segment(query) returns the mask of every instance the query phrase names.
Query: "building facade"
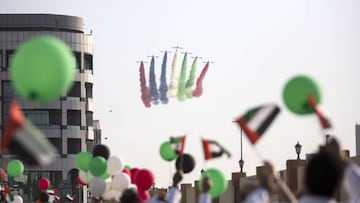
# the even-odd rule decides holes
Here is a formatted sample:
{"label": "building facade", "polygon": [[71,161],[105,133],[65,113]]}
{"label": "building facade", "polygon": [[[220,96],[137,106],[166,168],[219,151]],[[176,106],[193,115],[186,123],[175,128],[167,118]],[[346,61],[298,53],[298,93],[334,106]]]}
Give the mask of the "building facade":
{"label": "building facade", "polygon": [[[32,167],[25,165],[25,171],[23,175],[15,180],[9,180],[9,183],[13,185],[14,190],[22,196],[25,202],[35,202],[38,193],[37,186],[37,182],[41,177],[45,177],[49,178],[52,188],[57,189],[58,194],[64,196],[68,194],[76,195],[83,202],[86,198],[86,194],[85,188],[79,187],[77,183],[78,170],[76,169],[74,160],[77,152],[90,150],[93,145],[101,141],[99,121],[93,121],[93,96],[92,92],[93,82],[93,51],[92,38],[91,34],[84,33],[84,22],[82,18],[71,16],[44,14],[0,14],[0,108],[0,129],[2,134],[7,120],[9,104],[14,98],[18,101],[26,117],[45,134],[53,145],[57,148],[59,155],[55,161],[49,166],[45,168]],[[74,54],[76,61],[76,75],[74,83],[71,89],[64,95],[57,100],[46,103],[39,103],[23,100],[14,90],[9,77],[9,70],[13,55],[21,43],[33,37],[47,35],[54,36],[62,40],[70,47]],[[15,158],[12,154],[0,154],[0,167],[6,169],[7,163]],[[94,123],[96,128],[94,131]]]}

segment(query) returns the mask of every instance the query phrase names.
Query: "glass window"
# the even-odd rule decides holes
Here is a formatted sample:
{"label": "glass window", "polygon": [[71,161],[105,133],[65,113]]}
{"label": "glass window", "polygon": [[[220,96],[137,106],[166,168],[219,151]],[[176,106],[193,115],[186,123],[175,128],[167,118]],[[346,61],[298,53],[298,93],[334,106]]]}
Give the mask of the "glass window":
{"label": "glass window", "polygon": [[75,58],[76,64],[76,69],[79,70],[81,69],[81,53],[79,52],[75,52],[73,53]]}
{"label": "glass window", "polygon": [[35,125],[49,125],[49,112],[45,110],[23,110],[24,115]]}
{"label": "glass window", "polygon": [[61,154],[62,150],[62,142],[61,138],[48,138],[48,139],[55,148],[57,149],[60,154]]}
{"label": "glass window", "polygon": [[67,113],[67,125],[80,126],[81,124],[81,111],[79,110],[68,110]]}
{"label": "glass window", "polygon": [[14,50],[7,50],[6,53],[6,63],[7,67],[10,67],[12,60],[12,58],[14,54]]}
{"label": "glass window", "polygon": [[50,110],[49,111],[49,124],[52,125],[61,125],[61,111],[57,109],[52,109]]}
{"label": "glass window", "polygon": [[68,138],[67,144],[68,150],[68,154],[76,154],[80,152],[81,152],[81,139],[77,138]]}
{"label": "glass window", "polygon": [[92,88],[93,84],[91,83],[85,83],[86,94],[86,98],[92,98],[93,96],[92,92],[93,92]]}
{"label": "glass window", "polygon": [[3,62],[2,64],[3,59],[2,55],[3,57],[2,52],[2,50],[0,50],[0,68],[4,67],[3,66]]}
{"label": "glass window", "polygon": [[13,86],[10,81],[2,81],[2,95],[5,100],[9,100],[15,97],[15,91]]}
{"label": "glass window", "polygon": [[86,125],[88,126],[92,126],[93,124],[93,112],[87,111],[86,112]]}
{"label": "glass window", "polygon": [[80,97],[81,95],[81,83],[77,81],[75,82],[74,82],[72,87],[69,91],[67,95],[67,96],[72,97]]}
{"label": "glass window", "polygon": [[2,105],[1,109],[2,107],[3,116],[2,123],[4,126],[8,119],[8,113],[11,101],[11,99],[13,99],[15,95],[15,92],[13,86],[10,81],[2,81],[2,94],[3,100]]}
{"label": "glass window", "polygon": [[88,54],[85,54],[84,57],[84,62],[85,70],[93,70],[93,56]]}

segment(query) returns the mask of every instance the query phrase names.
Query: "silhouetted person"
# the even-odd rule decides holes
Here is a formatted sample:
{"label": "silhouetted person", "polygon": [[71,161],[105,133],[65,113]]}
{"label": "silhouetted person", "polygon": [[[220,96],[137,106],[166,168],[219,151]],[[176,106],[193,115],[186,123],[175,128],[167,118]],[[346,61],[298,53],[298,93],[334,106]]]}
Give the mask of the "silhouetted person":
{"label": "silhouetted person", "polygon": [[359,167],[350,161],[341,151],[338,141],[334,139],[330,139],[326,145],[320,147],[319,151],[309,162],[306,167],[304,184],[305,186],[305,193],[299,200],[300,203],[308,203],[317,202],[321,203],[332,202],[337,202],[334,198],[336,191],[340,186],[343,180],[344,181],[345,187],[350,197],[349,202],[360,202],[360,171]]}
{"label": "silhouetted person", "polygon": [[125,190],[124,190],[120,198],[120,203],[140,203],[140,199],[139,199],[137,191],[134,189],[130,188]]}

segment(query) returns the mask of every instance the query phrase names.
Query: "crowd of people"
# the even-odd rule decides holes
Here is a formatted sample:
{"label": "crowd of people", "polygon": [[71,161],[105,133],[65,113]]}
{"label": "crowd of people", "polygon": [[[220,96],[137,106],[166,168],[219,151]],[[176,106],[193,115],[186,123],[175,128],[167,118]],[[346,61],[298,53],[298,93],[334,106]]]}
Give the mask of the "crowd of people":
{"label": "crowd of people", "polygon": [[[299,193],[294,194],[281,179],[277,172],[274,169],[270,162],[264,161],[264,169],[258,177],[256,182],[248,184],[240,189],[240,202],[247,203],[267,203],[271,202],[271,195],[272,191],[277,190],[283,194],[287,202],[294,203],[294,202],[305,203],[333,203],[337,202],[335,198],[336,191],[343,185],[349,197],[346,202],[351,203],[360,203],[360,167],[354,163],[344,155],[337,140],[332,138],[325,144],[320,146],[318,152],[311,158],[306,166],[302,189]],[[177,171],[173,177],[173,184],[168,193],[160,192],[145,203],[180,203],[181,199],[181,193],[178,186],[182,179],[182,175],[181,171]],[[203,182],[199,198],[197,203],[211,203],[211,198],[209,192],[211,188],[211,180],[206,177]],[[141,203],[135,189],[127,189],[122,195],[120,199],[120,203]]]}

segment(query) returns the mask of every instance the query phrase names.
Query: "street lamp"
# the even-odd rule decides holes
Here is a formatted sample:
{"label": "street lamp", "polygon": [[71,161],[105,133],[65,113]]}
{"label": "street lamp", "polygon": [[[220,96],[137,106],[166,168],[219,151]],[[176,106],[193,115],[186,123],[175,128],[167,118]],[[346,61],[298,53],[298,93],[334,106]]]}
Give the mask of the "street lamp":
{"label": "street lamp", "polygon": [[295,146],[295,150],[297,154],[297,159],[299,160],[300,159],[300,155],[302,146],[303,145],[299,144],[299,140]]}
{"label": "street lamp", "polygon": [[[240,128],[240,160],[238,161],[239,165],[241,174],[243,171],[244,162],[243,157],[243,152],[242,137],[243,137],[242,134],[242,128],[239,124]],[[232,121],[236,123],[238,122],[236,121]]]}
{"label": "street lamp", "polygon": [[326,137],[326,144],[329,144],[330,135],[327,134]]}
{"label": "street lamp", "polygon": [[243,172],[244,160],[241,158],[238,162],[239,164],[241,174]]}

